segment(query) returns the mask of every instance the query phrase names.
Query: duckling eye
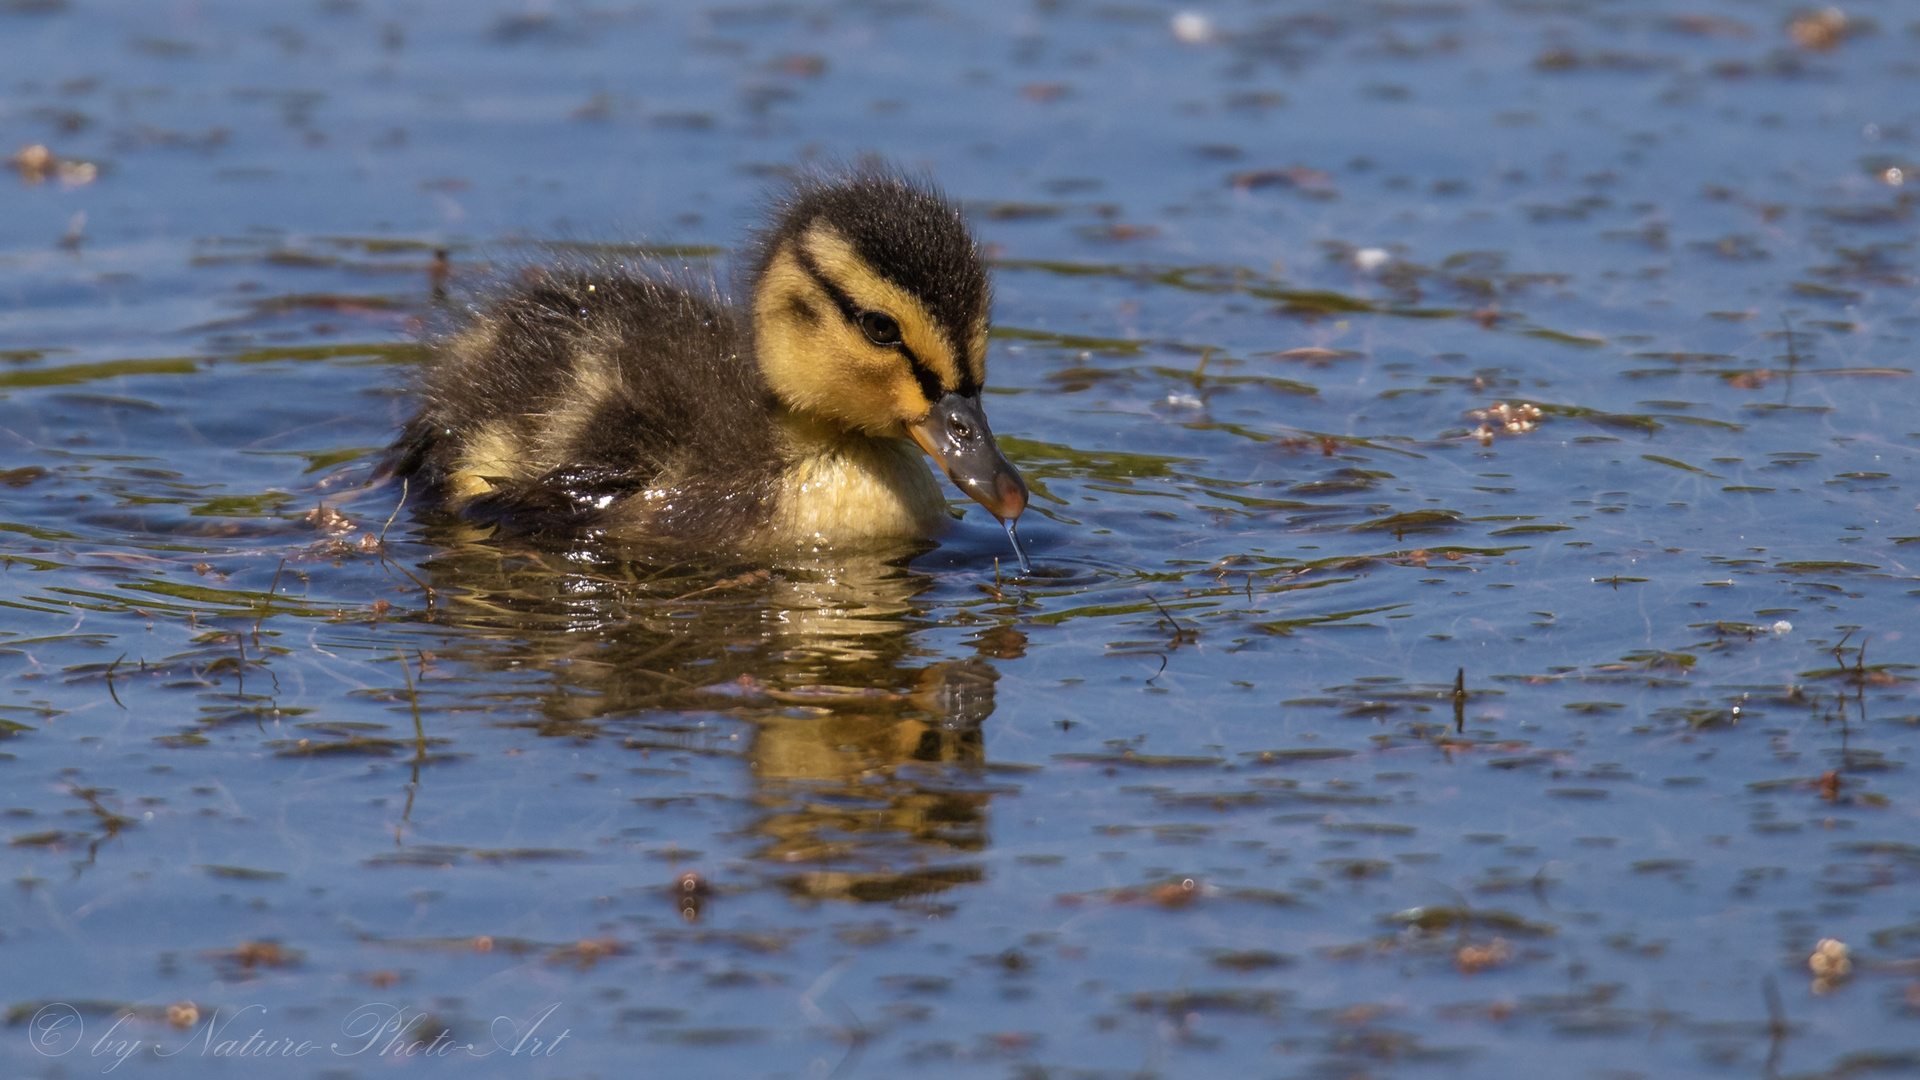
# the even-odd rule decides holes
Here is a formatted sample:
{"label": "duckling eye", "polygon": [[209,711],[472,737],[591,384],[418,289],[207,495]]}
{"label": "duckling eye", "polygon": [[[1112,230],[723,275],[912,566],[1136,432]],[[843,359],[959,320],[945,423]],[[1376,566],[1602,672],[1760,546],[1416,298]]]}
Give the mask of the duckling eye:
{"label": "duckling eye", "polygon": [[877,345],[888,346],[900,344],[902,339],[899,325],[896,320],[886,314],[874,311],[869,311],[861,314],[858,318],[859,325],[870,341]]}

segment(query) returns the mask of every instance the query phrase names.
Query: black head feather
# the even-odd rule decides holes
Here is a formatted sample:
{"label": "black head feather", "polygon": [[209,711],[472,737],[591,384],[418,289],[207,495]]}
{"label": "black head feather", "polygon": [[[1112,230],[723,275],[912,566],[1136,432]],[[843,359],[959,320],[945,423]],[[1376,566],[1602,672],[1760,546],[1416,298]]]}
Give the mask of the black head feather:
{"label": "black head feather", "polygon": [[969,333],[992,305],[989,281],[979,251],[958,209],[932,182],[916,179],[881,165],[867,164],[845,171],[801,176],[775,207],[776,221],[761,238],[752,273],[762,274],[782,246],[823,221],[847,239],[857,254],[879,274],[920,299],[949,336],[956,356],[966,356]]}

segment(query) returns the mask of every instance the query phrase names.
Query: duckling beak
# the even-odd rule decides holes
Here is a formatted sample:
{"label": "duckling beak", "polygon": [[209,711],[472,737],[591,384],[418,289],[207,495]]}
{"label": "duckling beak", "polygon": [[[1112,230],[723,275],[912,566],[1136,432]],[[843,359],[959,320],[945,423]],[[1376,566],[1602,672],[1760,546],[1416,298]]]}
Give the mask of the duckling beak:
{"label": "duckling beak", "polygon": [[950,392],[937,401],[926,419],[908,428],[914,441],[936,461],[960,490],[992,512],[1003,524],[1010,524],[1021,515],[1028,502],[1028,489],[1018,469],[1003,455],[988,425],[979,397]]}

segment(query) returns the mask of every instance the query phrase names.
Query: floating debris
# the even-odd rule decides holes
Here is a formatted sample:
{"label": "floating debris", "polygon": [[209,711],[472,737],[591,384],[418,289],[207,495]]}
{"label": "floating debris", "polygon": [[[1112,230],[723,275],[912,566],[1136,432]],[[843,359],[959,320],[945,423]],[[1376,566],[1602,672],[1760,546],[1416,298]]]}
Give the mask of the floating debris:
{"label": "floating debris", "polygon": [[1140,887],[1125,887],[1074,894],[1062,894],[1055,899],[1063,905],[1077,906],[1090,900],[1096,900],[1119,905],[1148,904],[1172,910],[1184,908],[1214,891],[1192,877],[1180,877]]}
{"label": "floating debris", "polygon": [[1302,166],[1288,168],[1252,170],[1236,173],[1229,177],[1228,185],[1239,192],[1266,187],[1282,187],[1312,189],[1328,189],[1331,185],[1331,175],[1325,171]]}
{"label": "floating debris", "polygon": [[1789,25],[1789,34],[1798,45],[1811,51],[1830,51],[1838,47],[1856,29],[1852,21],[1839,7],[1828,7],[1822,10],[1802,14],[1794,18]]}
{"label": "floating debris", "polygon": [[1315,368],[1327,368],[1337,361],[1362,358],[1365,354],[1359,351],[1308,346],[1257,355],[1277,360],[1299,362]]}
{"label": "floating debris", "polygon": [[357,527],[354,522],[338,509],[322,504],[304,514],[302,520],[310,526],[320,531],[335,534],[340,534],[351,531]]}
{"label": "floating debris", "polygon": [[245,941],[234,949],[204,951],[202,958],[245,977],[262,968],[287,968],[297,966],[304,958],[304,952],[287,948],[275,940]]}
{"label": "floating debris", "polygon": [[1850,977],[1852,966],[1849,949],[1840,939],[1826,938],[1818,942],[1807,963],[1813,975],[1811,989],[1814,994],[1823,994],[1831,992]]}
{"label": "floating debris", "polygon": [[1353,253],[1352,260],[1355,267],[1364,273],[1372,273],[1387,265],[1392,259],[1391,253],[1384,248],[1362,248]]}
{"label": "floating debris", "polygon": [[603,958],[624,954],[625,949],[620,941],[610,938],[584,939],[576,943],[552,950],[546,959],[551,963],[569,963],[581,970],[591,969]]}
{"label": "floating debris", "polygon": [[1467,945],[1457,950],[1454,958],[1456,967],[1464,974],[1473,975],[1490,968],[1504,965],[1512,956],[1512,948],[1505,939],[1496,937],[1485,946]]}
{"label": "floating debris", "polygon": [[1528,403],[1509,404],[1505,402],[1496,402],[1488,408],[1469,411],[1467,415],[1481,422],[1470,435],[1484,446],[1490,446],[1496,434],[1512,435],[1533,431],[1543,421],[1543,412],[1539,407]]}
{"label": "floating debris", "polygon": [[1169,22],[1171,32],[1177,41],[1187,44],[1204,44],[1214,40],[1216,32],[1212,22],[1205,14],[1192,11],[1182,11],[1173,15]]}
{"label": "floating debris", "polygon": [[709,883],[698,872],[690,870],[682,873],[677,878],[671,891],[678,909],[683,919],[688,923],[698,922],[713,891]]}
{"label": "floating debris", "polygon": [[50,179],[56,179],[62,184],[69,187],[83,186],[92,183],[99,175],[98,165],[85,161],[60,158],[44,145],[32,144],[23,147],[6,162],[19,173],[23,182],[33,186]]}

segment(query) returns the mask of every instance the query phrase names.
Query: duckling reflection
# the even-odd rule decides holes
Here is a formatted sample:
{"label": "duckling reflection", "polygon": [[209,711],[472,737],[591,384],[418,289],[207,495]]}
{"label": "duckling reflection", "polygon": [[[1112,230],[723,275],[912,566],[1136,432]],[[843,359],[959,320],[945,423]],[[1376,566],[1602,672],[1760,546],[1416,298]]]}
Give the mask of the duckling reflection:
{"label": "duckling reflection", "polygon": [[445,604],[443,622],[477,631],[441,653],[440,660],[496,671],[542,671],[545,678],[503,694],[494,679],[479,707],[535,716],[507,721],[547,736],[590,740],[613,737],[642,750],[737,752],[738,742],[705,747],[688,715],[721,713],[754,725],[746,754],[763,843],[757,853],[796,897],[866,901],[901,901],[981,878],[980,868],[965,861],[988,845],[988,792],[965,775],[986,760],[983,723],[993,712],[997,672],[985,657],[1019,656],[1025,644],[1017,629],[996,625],[981,636],[979,657],[913,664],[919,618],[914,601],[933,581],[904,565],[924,547],[903,548],[852,561],[761,567],[701,567],[662,559],[659,551],[630,548],[564,552],[443,534],[444,551],[426,566]]}

